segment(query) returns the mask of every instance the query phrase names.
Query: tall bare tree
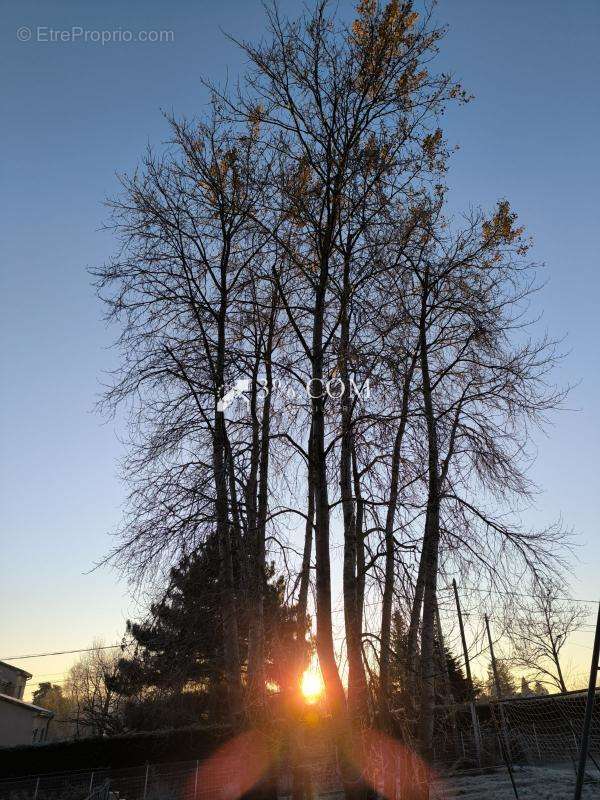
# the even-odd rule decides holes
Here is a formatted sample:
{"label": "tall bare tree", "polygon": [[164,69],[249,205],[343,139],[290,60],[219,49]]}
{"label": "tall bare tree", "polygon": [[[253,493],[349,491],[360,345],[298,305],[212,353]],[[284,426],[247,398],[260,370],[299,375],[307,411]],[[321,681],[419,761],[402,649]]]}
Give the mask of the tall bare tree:
{"label": "tall bare tree", "polygon": [[[273,272],[281,300],[308,365],[308,377],[311,390],[309,473],[314,484],[317,647],[330,702],[339,709],[345,706],[331,626],[330,533],[331,494],[328,475],[327,393],[321,390],[339,366],[347,380],[351,321],[348,305],[357,285],[352,229],[363,235],[360,219],[368,223],[391,196],[403,194],[430,165],[422,146],[431,122],[447,98],[461,93],[448,77],[429,74],[425,66],[441,34],[407,6],[393,2],[382,8],[371,2],[361,2],[353,26],[339,29],[322,2],[311,15],[292,24],[282,20],[276,8],[269,8],[270,38],[264,45],[242,44],[254,68],[246,82],[245,94],[229,105],[234,118],[249,120],[258,114],[279,155],[279,171],[268,176],[271,186],[279,188],[267,224],[287,256]],[[352,686],[365,687],[356,599],[356,505],[351,478],[352,426],[347,395],[343,395],[341,414],[340,488],[344,518],[346,635]]]}
{"label": "tall bare tree", "polygon": [[[164,158],[148,153],[141,171],[122,179],[124,196],[112,203],[116,228],[124,240],[120,257],[97,272],[99,290],[109,309],[109,318],[123,322],[119,343],[124,355],[122,366],[105,398],[109,406],[132,400],[135,443],[125,469],[132,486],[130,511],[116,555],[140,574],[175,551],[188,552],[215,527],[220,549],[223,643],[232,717],[240,716],[242,703],[233,539],[240,510],[232,480],[234,451],[229,440],[226,416],[220,404],[227,387],[234,383],[231,366],[245,354],[232,321],[248,291],[249,275],[264,241],[251,223],[257,183],[254,173],[258,160],[255,137],[234,132],[221,122],[216,108],[210,121],[196,125],[171,121],[175,149]],[[253,519],[251,536],[256,538],[257,525]]]}

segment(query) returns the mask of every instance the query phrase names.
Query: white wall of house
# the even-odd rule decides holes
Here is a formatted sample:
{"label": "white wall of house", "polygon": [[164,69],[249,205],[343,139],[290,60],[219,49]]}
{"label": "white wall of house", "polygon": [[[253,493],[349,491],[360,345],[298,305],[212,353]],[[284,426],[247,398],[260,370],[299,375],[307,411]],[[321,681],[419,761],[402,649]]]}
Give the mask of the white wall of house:
{"label": "white wall of house", "polygon": [[0,661],[0,693],[19,699],[23,698],[26,683],[31,674]]}
{"label": "white wall of house", "polygon": [[25,671],[0,660],[0,747],[10,747],[22,745],[28,745],[46,740],[49,723],[53,716],[52,712],[24,701],[23,696],[27,680],[32,676]]}
{"label": "white wall of house", "polygon": [[[37,741],[44,741],[50,716],[36,711],[36,707],[23,703],[15,703],[0,696],[0,747],[8,747],[31,744]],[[35,740],[34,731],[36,731]]]}

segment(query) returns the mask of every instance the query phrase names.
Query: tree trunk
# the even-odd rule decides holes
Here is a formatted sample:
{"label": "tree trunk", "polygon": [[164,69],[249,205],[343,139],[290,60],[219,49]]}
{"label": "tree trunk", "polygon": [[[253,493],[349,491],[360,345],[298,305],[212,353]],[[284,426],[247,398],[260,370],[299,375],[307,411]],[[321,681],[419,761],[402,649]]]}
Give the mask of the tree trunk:
{"label": "tree trunk", "polygon": [[417,685],[418,643],[418,638],[423,600],[425,569],[425,561],[423,555],[427,546],[428,516],[428,509],[426,515],[422,548],[414,594],[407,638],[407,668],[408,690],[414,693]]}
{"label": "tree trunk", "polygon": [[357,555],[356,559],[357,583],[357,609],[359,625],[359,634],[362,641],[362,624],[364,609],[364,603],[366,572],[365,551],[364,520],[364,502],[361,491],[360,474],[358,468],[356,449],[357,448],[353,447],[352,459],[353,463],[354,490],[356,501],[356,547]]}
{"label": "tree trunk", "polygon": [[398,499],[401,447],[407,420],[410,389],[415,362],[414,358],[404,381],[400,421],[393,448],[390,481],[390,495],[386,513],[385,534],[385,565],[380,634],[380,651],[378,705],[380,723],[385,728],[389,728],[390,720],[389,712],[390,678],[390,649],[395,569],[394,534],[394,523]]}
{"label": "tree trunk", "polygon": [[439,483],[439,458],[436,423],[429,368],[426,328],[427,302],[427,289],[423,291],[420,320],[420,354],[423,398],[428,438],[428,490],[426,526],[421,560],[423,565],[423,611],[421,633],[421,677],[420,742],[423,756],[430,761],[433,739],[435,690],[434,681],[435,668],[434,659],[435,619],[439,541],[440,534],[439,525],[440,504]]}
{"label": "tree trunk", "polygon": [[313,437],[311,425],[311,431],[309,435],[308,448],[307,509],[303,552],[301,570],[299,578],[299,590],[297,607],[298,635],[304,635],[304,629],[307,612],[308,594],[310,583],[310,569],[315,511],[314,494],[314,482],[312,472],[312,461],[311,454]]}
{"label": "tree trunk", "polygon": [[341,328],[339,357],[341,392],[341,434],[340,475],[339,479],[344,531],[343,584],[345,630],[348,665],[348,706],[351,718],[357,721],[366,717],[367,709],[367,687],[362,655],[362,620],[359,606],[357,564],[358,556],[356,515],[353,482],[352,456],[354,448],[353,414],[350,393],[350,369],[349,360],[350,338],[350,318],[349,303],[350,299],[349,258],[345,257],[344,277],[341,301]]}
{"label": "tree trunk", "polygon": [[315,542],[317,651],[329,705],[334,716],[345,715],[345,697],[336,661],[332,627],[330,548],[330,515],[326,459],[323,378],[323,334],[327,277],[327,263],[321,263],[320,278],[315,297],[312,345],[312,428],[311,469],[315,502]]}
{"label": "tree trunk", "polygon": [[[232,551],[228,519],[226,471],[223,449],[219,445],[222,435],[218,430],[221,426],[215,418],[215,441],[213,449],[213,459],[216,487],[216,511],[217,521],[216,528],[219,547],[223,646],[224,664],[230,715],[233,721],[237,720],[241,712],[241,688],[239,642]],[[215,417],[224,416],[218,411]]]}
{"label": "tree trunk", "polygon": [[307,507],[304,542],[301,569],[298,577],[299,585],[298,599],[296,607],[296,652],[294,656],[294,668],[297,673],[297,679],[299,684],[304,666],[304,657],[306,653],[306,627],[309,586],[315,511],[314,492],[314,484],[312,468],[312,458],[311,454],[313,438],[311,425],[308,442],[307,477]]}
{"label": "tree trunk", "polygon": [[225,368],[226,333],[225,328],[227,309],[227,275],[225,254],[222,260],[220,273],[221,281],[220,285],[221,293],[218,321],[217,346],[215,365],[215,400],[212,456],[215,485],[215,503],[216,533],[219,547],[224,668],[228,697],[230,717],[234,723],[239,719],[242,709],[241,671],[237,614],[232,552],[229,526],[227,477],[227,448],[225,422],[225,415],[217,409],[217,403],[224,384]]}
{"label": "tree trunk", "polygon": [[[258,354],[251,404],[253,424],[253,443],[251,459],[252,481],[251,485],[252,495],[249,499],[252,512],[252,524],[249,523],[252,585],[251,590],[251,607],[248,644],[248,680],[252,704],[262,708],[265,698],[265,652],[264,603],[266,576],[266,525],[268,510],[268,491],[269,447],[272,371],[271,359],[275,318],[275,298],[273,296],[266,344],[263,354]],[[258,422],[257,395],[258,366],[262,355],[265,365],[265,374],[267,389],[264,399],[260,423]]]}

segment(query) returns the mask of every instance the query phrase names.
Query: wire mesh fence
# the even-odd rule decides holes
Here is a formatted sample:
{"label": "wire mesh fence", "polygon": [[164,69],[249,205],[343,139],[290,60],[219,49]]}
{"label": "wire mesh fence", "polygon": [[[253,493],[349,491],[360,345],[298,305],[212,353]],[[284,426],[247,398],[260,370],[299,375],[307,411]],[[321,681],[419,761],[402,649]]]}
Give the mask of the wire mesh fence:
{"label": "wire mesh fence", "polygon": [[151,764],[117,770],[103,769],[36,776],[0,781],[0,800],[207,800],[221,796],[234,796],[236,776],[218,767],[200,772],[200,762],[189,761],[179,763]]}
{"label": "wire mesh fence", "polygon": [[[500,702],[439,707],[436,714],[431,789],[431,800],[450,800],[454,797],[532,800],[572,800],[576,767],[580,749],[585,705],[585,693],[511,699]],[[280,797],[341,797],[342,779],[336,749],[326,736],[314,731],[303,740],[297,739],[270,762],[257,763],[256,750],[237,749],[231,757],[213,756],[205,760],[155,764],[121,769],[97,769],[27,777],[0,781],[0,800],[231,800],[245,796],[258,779],[268,780],[273,793]],[[408,800],[420,783],[418,764],[410,747],[386,748],[384,741],[376,736],[369,741],[367,782],[387,800]],[[595,702],[583,798],[600,797],[600,702]]]}

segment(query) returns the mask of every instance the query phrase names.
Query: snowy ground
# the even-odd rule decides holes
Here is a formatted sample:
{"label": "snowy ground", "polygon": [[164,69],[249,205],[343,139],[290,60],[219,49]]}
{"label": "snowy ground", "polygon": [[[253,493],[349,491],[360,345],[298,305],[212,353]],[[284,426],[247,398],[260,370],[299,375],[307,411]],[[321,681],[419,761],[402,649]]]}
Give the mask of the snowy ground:
{"label": "snowy ground", "polygon": [[[506,769],[496,769],[492,773],[464,775],[438,781],[430,796],[432,800],[516,800]],[[569,768],[543,767],[513,767],[513,773],[520,800],[572,800],[575,786],[575,774],[570,764]],[[583,794],[584,800],[598,800],[600,796],[600,774],[589,768]]]}

